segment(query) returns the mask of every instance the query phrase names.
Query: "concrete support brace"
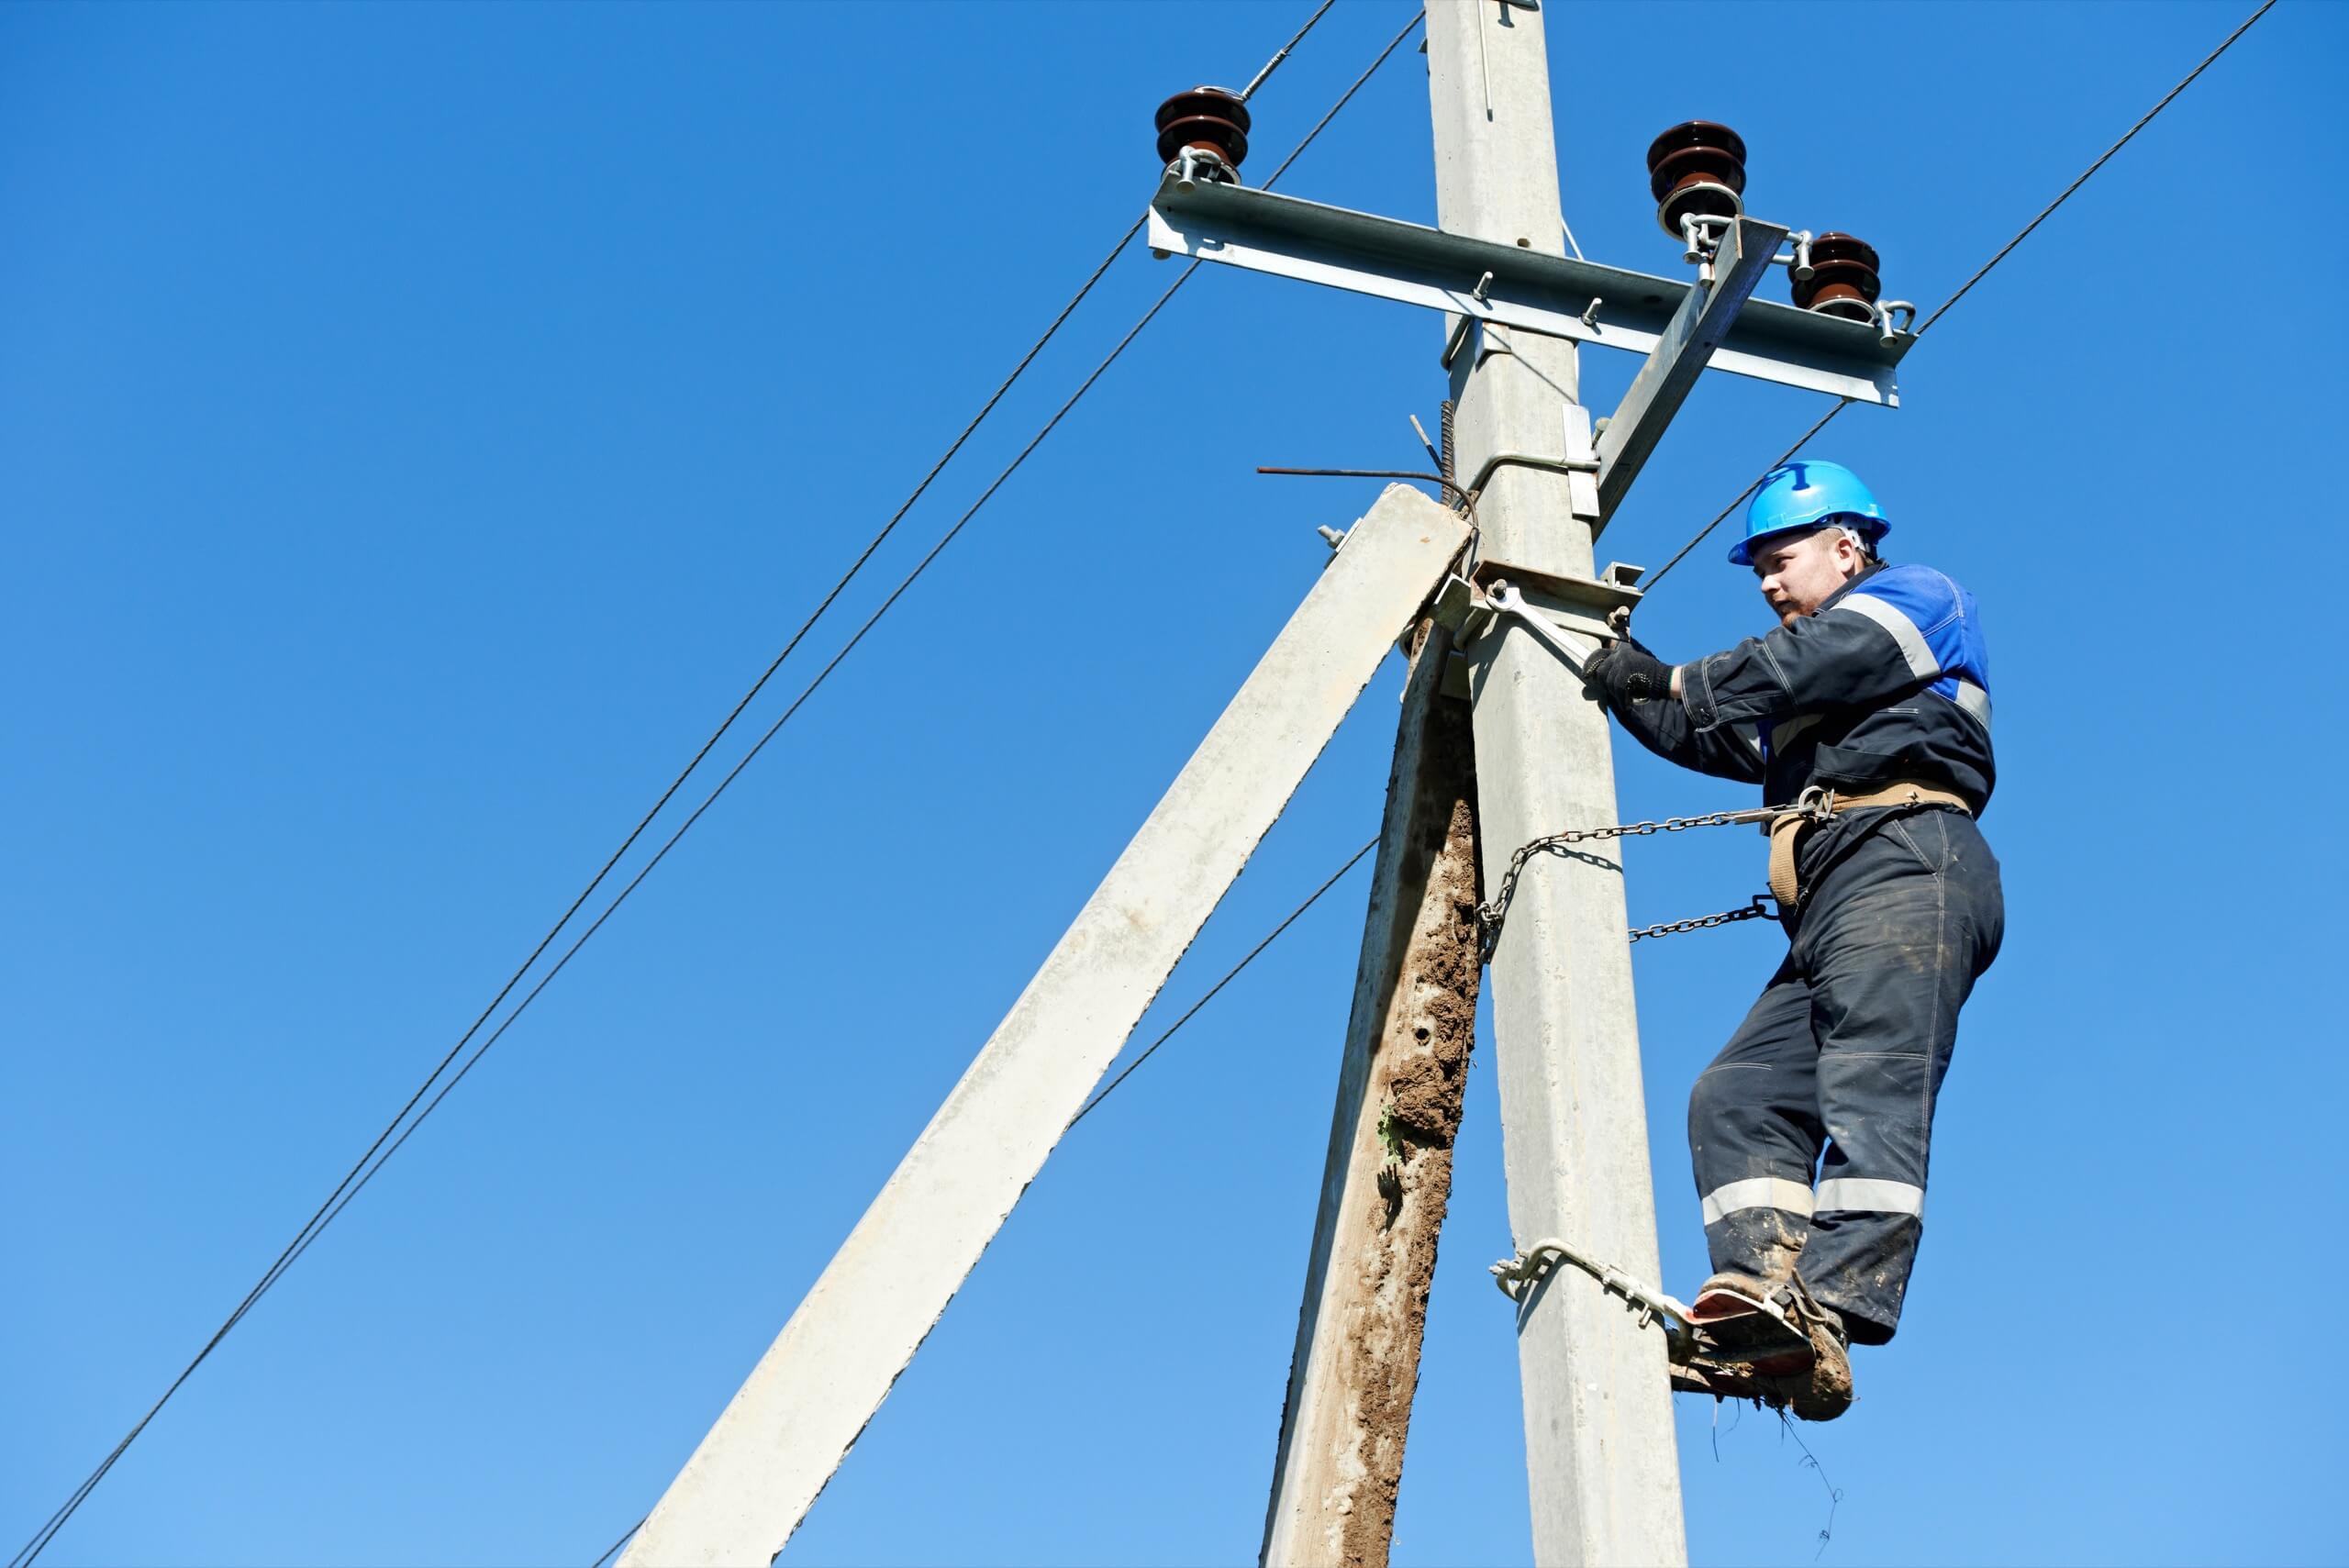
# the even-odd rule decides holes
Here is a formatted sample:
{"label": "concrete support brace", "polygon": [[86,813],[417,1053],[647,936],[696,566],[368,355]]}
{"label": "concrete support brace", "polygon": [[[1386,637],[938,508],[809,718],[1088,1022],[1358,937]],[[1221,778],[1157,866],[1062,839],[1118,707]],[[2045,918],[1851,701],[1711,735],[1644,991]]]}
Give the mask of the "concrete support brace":
{"label": "concrete support brace", "polygon": [[1459,517],[1408,487],[1393,486],[1358,525],[852,1233],[656,1507],[621,1561],[631,1568],[718,1564],[762,1568],[778,1552],[918,1348],[1188,946],[1402,631],[1409,626],[1466,541]]}
{"label": "concrete support brace", "polygon": [[1428,624],[1405,695],[1343,1057],[1260,1561],[1268,1568],[1378,1568],[1386,1563],[1440,1229],[1445,1214],[1474,1030],[1479,972],[1473,754],[1466,704],[1441,695],[1452,639]]}

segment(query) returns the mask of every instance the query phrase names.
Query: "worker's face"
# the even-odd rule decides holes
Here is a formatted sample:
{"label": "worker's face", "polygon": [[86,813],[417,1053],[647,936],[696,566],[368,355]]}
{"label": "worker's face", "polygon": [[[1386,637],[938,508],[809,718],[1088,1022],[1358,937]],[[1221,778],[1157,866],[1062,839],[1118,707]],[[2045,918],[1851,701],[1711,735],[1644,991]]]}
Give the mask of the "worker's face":
{"label": "worker's face", "polygon": [[1821,604],[1866,566],[1865,558],[1847,532],[1831,526],[1787,538],[1768,539],[1753,550],[1753,567],[1764,596],[1783,626],[1817,612]]}

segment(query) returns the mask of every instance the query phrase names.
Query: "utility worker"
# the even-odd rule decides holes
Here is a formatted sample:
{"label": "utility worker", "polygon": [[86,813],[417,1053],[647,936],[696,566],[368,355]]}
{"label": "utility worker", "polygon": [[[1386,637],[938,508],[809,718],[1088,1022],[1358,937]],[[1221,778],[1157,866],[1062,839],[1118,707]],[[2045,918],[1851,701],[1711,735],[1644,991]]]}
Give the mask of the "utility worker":
{"label": "utility worker", "polygon": [[1774,470],[1753,496],[1731,563],[1751,567],[1779,627],[1722,652],[1672,667],[1627,638],[1586,661],[1591,689],[1648,750],[1698,772],[1763,784],[1765,805],[1789,808],[1772,822],[1772,887],[1791,947],[1748,1015],[1691,1093],[1689,1140],[1713,1274],[1691,1307],[1699,1319],[1769,1306],[1812,1341],[1812,1364],[1758,1389],[1809,1419],[1832,1419],[1853,1398],[1846,1343],[1882,1344],[1894,1336],[1922,1229],[1931,1122],[1964,1002],[1998,951],[2004,925],[1998,866],[1976,823],[1994,786],[1986,649],[1973,596],[1945,575],[1921,565],[1883,563],[1876,550],[1889,525],[1872,493],[1844,466],[1808,460]]}

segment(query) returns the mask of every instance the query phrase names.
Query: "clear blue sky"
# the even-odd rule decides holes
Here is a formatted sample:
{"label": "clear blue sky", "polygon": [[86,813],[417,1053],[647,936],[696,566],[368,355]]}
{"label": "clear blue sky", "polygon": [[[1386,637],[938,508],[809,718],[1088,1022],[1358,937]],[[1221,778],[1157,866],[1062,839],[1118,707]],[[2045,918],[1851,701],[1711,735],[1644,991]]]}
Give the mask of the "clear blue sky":
{"label": "clear blue sky", "polygon": [[[16,6],[0,12],[0,514],[8,521],[1,1524],[13,1550],[161,1391],[1141,206],[1155,172],[1150,116],[1198,80],[1239,83],[1297,26],[1307,5],[764,7]],[[1943,1105],[1930,1229],[1907,1325],[1857,1364],[1863,1402],[1804,1438],[1842,1496],[1823,1562],[2298,1563],[2343,1558],[2334,1392],[2297,1312],[2339,1299],[2342,250],[2333,206],[2349,8],[2288,2],[2019,252],[1910,359],[1905,408],[1852,410],[1820,446],[1863,471],[1898,519],[1889,545],[1956,574],[1985,606],[1994,658],[2002,788],[1987,819],[2010,900],[2006,954],[1973,1002]],[[46,1560],[59,1563],[584,1563],[650,1506],[1300,595],[1374,487],[1256,478],[1257,462],[1414,466],[1407,413],[1433,424],[1441,323],[1395,306],[1208,269],[147,1434]],[[1360,871],[1068,1140],[877,1418],[787,1562],[1189,1564],[1253,1560],[1364,895]],[[1552,6],[1567,211],[1597,256],[1678,270],[1643,191],[1648,138],[1691,116],[1738,127],[1757,212],[1880,247],[1893,293],[1932,305],[2130,123],[2248,10],[2249,0],[2164,6]],[[1508,1251],[1489,1073],[1475,1077],[1431,1319],[1396,1559],[1515,1564],[1530,1556],[1515,1356],[1485,1264]],[[1686,1168],[1686,1087],[1775,962],[1752,924],[1636,951],[1664,1257],[1681,1290],[1704,1266]],[[1392,661],[1180,971],[1146,1040],[1375,828],[1399,669]],[[1829,1512],[1820,1479],[1773,1419],[1680,1405],[1687,1517],[1699,1562],[1809,1563]],[[1806,395],[1709,381],[1601,545],[1653,564],[1819,411]],[[1137,250],[1096,295],[840,608],[858,619],[1174,274]],[[1420,57],[1403,50],[1297,166],[1286,188],[1408,218],[1432,217]],[[1410,13],[1408,0],[1341,5],[1259,96],[1259,172],[1305,130]],[[1742,903],[1760,884],[1748,834],[1640,841],[1630,900],[1643,921]],[[1765,623],[1745,575],[1706,547],[1642,614],[1669,657],[1709,651]],[[1739,804],[1737,790],[1618,748],[1626,810],[1659,815]],[[1628,358],[1585,358],[1589,400],[1616,397]]]}

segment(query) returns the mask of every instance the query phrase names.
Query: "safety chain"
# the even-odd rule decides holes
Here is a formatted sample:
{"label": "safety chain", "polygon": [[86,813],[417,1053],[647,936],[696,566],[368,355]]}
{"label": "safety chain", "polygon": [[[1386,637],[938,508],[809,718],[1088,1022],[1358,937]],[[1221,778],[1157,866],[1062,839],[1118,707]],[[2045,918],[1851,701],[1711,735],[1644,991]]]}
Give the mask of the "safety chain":
{"label": "safety chain", "polygon": [[1631,941],[1716,927],[1748,919],[1776,917],[1772,895],[1763,893],[1754,895],[1749,906],[1711,915],[1632,929],[1628,935]]}
{"label": "safety chain", "polygon": [[[1785,813],[1787,807],[1749,808],[1568,830],[1536,839],[1513,852],[1495,897],[1479,906],[1476,912],[1485,956],[1489,959],[1524,866],[1534,854],[1559,851],[1573,844],[1687,830],[1690,828],[1764,823]],[[1631,933],[1631,940],[1670,934],[1755,917],[1770,911],[1751,906],[1698,919],[1641,929]]]}

